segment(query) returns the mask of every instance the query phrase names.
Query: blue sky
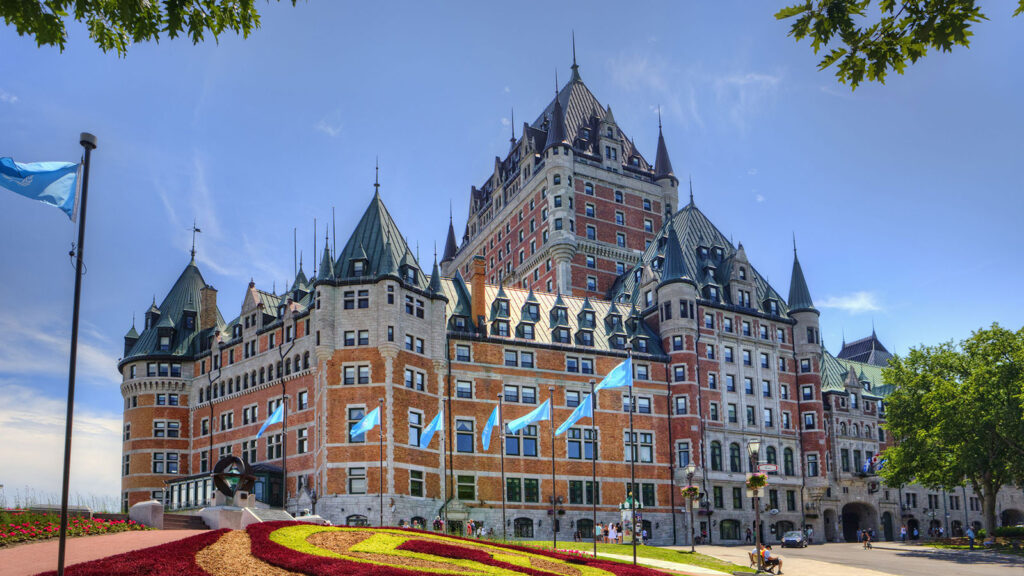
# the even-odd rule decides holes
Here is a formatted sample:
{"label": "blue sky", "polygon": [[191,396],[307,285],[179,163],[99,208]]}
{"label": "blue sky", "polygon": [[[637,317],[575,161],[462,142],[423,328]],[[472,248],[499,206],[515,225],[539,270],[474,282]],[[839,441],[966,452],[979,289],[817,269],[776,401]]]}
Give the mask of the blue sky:
{"label": "blue sky", "polygon": [[[125,59],[98,51],[76,24],[63,54],[0,27],[0,154],[20,161],[77,160],[79,131],[98,135],[90,189],[72,494],[117,496],[121,398],[116,365],[133,313],[140,317],[155,295],[159,302],[188,261],[191,222],[199,221],[199,268],[217,289],[223,315],[236,316],[250,276],[265,290],[291,279],[293,227],[310,269],[314,217],[321,236],[335,206],[341,245],[372,195],[375,157],[380,157],[382,194],[399,226],[429,264],[435,243],[442,246],[451,200],[458,231],[465,221],[470,186],[484,182],[496,156],[507,151],[512,109],[518,126],[535,118],[553,95],[556,69],[561,81],[568,80],[573,28],[582,78],[649,159],[655,155],[658,105],[676,174],[692,177],[697,204],[726,234],[743,243],[751,260],[782,294],[788,293],[793,231],[828,347],[869,334],[873,323],[892,352],[958,338],[995,321],[1015,329],[1024,324],[1019,248],[1024,244],[1020,133],[1024,133],[1024,78],[1006,64],[1024,49],[1023,21],[995,4],[977,30],[972,49],[931,55],[885,85],[864,85],[854,93],[818,68],[808,44],[796,44],[772,14],[787,2],[644,3],[568,2],[501,6],[486,2],[261,4],[263,27],[246,40],[231,36],[196,46],[181,40],[132,46]],[[58,490],[73,276],[67,253],[77,231],[60,211],[2,192],[0,203],[0,399],[0,462],[20,462],[0,470],[9,502],[35,478],[38,492],[54,495]]]}

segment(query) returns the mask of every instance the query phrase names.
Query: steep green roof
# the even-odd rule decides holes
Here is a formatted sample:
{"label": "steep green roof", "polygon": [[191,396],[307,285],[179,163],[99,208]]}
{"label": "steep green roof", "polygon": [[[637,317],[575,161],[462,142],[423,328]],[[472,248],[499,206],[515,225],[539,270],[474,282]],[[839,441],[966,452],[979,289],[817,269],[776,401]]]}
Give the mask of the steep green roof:
{"label": "steep green roof", "polygon": [[662,268],[661,283],[664,284],[676,280],[681,280],[696,285],[696,283],[690,276],[687,270],[678,236],[672,223],[672,219],[668,219],[666,224],[667,232],[665,244]]}
{"label": "steep green roof", "polygon": [[789,307],[791,311],[806,310],[815,310],[802,269],[794,247],[794,258],[788,302]]}
{"label": "steep green roof", "polygon": [[[398,262],[404,267],[414,267],[417,271],[414,287],[421,289],[428,289],[428,280],[423,272],[382,200],[379,192],[375,192],[362,217],[350,236],[343,250],[335,262],[335,276],[340,279],[362,277],[378,277],[394,273],[393,263]],[[360,259],[366,259],[367,267],[363,274],[354,275],[351,263]]]}

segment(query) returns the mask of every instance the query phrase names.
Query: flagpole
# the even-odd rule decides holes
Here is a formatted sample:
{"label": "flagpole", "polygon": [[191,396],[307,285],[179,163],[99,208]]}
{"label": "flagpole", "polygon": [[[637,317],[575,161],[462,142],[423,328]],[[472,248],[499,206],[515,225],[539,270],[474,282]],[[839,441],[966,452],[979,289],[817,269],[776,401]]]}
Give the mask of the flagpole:
{"label": "flagpole", "polygon": [[97,147],[97,138],[92,134],[82,132],[80,136],[80,143],[84,150],[83,172],[81,194],[81,206],[78,239],[75,256],[76,260],[72,326],[70,350],[68,394],[66,420],[60,527],[58,553],[58,576],[63,576],[64,572],[66,539],[68,516],[68,500],[74,399],[81,286],[84,251],[88,183],[90,170],[91,151]]}
{"label": "flagpole", "polygon": [[[445,498],[447,489],[445,455],[444,449],[447,436],[447,426],[442,425],[440,442],[439,445],[439,451],[441,462],[441,473],[440,480],[441,496],[443,503]],[[447,524],[447,519],[446,506],[442,505],[442,512],[444,515],[444,523]],[[442,526],[442,533],[444,532],[444,528]]]}
{"label": "flagpole", "polygon": [[553,393],[555,389],[553,386],[549,386],[549,420],[551,435],[552,494],[552,528],[553,550],[557,549],[558,509],[557,504],[556,476],[555,467],[555,424],[553,416]]}
{"label": "flagpole", "polygon": [[[380,460],[379,475],[380,521],[380,526],[383,527],[384,525],[383,519],[384,515],[384,502],[383,481],[384,471],[383,448],[383,425],[384,419],[382,416],[378,425],[379,435],[379,456]],[[378,399],[380,409],[383,407],[384,400],[382,397]]]}
{"label": "flagpole", "polygon": [[[591,428],[592,434],[592,475],[591,496],[593,508],[592,509],[592,527],[594,543],[593,548],[594,558],[597,559],[597,533],[596,529],[597,525],[597,499],[596,468],[598,442],[597,438],[596,415],[595,380],[591,378],[590,383],[591,392],[590,394],[592,427]],[[585,441],[583,445],[585,455]]]}
{"label": "flagpole", "polygon": [[[638,445],[634,430],[633,414],[635,410],[636,397],[633,392],[632,379],[632,373],[627,375],[630,384],[628,392],[630,399],[629,407],[630,443],[631,448],[630,467],[631,476],[630,493],[636,490],[635,473],[635,462],[638,456]],[[637,565],[636,536],[636,512],[637,496],[634,492],[630,501],[631,509],[631,527],[630,525],[633,556],[633,564]],[[629,369],[632,370],[632,346],[629,342],[626,347]]]}
{"label": "flagpole", "polygon": [[503,393],[497,393],[499,414],[498,423],[500,430],[499,437],[500,441],[500,445],[499,449],[501,466],[501,483],[502,505],[502,520],[503,540],[507,540],[506,517],[506,484],[504,464],[505,438],[505,427],[503,419]]}

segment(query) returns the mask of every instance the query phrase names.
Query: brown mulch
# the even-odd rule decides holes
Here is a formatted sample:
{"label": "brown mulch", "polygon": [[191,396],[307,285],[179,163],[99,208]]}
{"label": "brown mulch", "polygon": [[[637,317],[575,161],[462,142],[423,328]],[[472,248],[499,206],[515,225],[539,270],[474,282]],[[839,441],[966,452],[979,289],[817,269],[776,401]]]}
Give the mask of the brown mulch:
{"label": "brown mulch", "polygon": [[251,554],[250,538],[245,530],[236,530],[227,533],[216,542],[196,554],[196,561],[198,565],[212,576],[303,576],[303,574],[282,569],[262,561]]}

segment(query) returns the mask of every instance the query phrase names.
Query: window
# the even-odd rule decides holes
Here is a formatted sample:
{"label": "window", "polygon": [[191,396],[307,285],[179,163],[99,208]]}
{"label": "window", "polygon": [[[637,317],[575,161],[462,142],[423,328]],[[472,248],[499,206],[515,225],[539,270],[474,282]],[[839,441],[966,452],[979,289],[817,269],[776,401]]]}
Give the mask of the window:
{"label": "window", "polygon": [[791,428],[791,418],[789,412],[782,412],[781,420],[782,428],[787,430]]}
{"label": "window", "polygon": [[[721,486],[713,486],[713,493],[714,507],[719,509],[724,508],[724,503],[723,490]],[[725,529],[726,521],[722,521],[722,528],[724,533]],[[735,539],[739,538],[738,534],[739,532],[737,525]]]}
{"label": "window", "polygon": [[456,384],[456,398],[473,398],[472,387],[472,382],[468,381],[458,381]]}
{"label": "window", "polygon": [[751,352],[748,350],[744,350],[742,351],[742,355],[743,365],[746,366],[751,366]]}
{"label": "window", "polygon": [[587,290],[592,291],[597,291],[597,278],[593,276],[587,276],[586,281]]}
{"label": "window", "polygon": [[727,419],[729,423],[738,423],[737,404],[733,403],[729,403],[727,407]]}
{"label": "window", "polygon": [[515,434],[509,433],[506,428],[506,455],[538,457],[538,427],[534,425],[530,425],[525,427]]}
{"label": "window", "polygon": [[474,452],[474,446],[473,441],[474,421],[466,419],[458,419],[456,422],[456,450],[461,453],[470,453]]}
{"label": "window", "polygon": [[724,347],[724,361],[730,363],[734,362],[734,349],[731,347]]}
{"label": "window", "polygon": [[512,385],[506,385],[504,388],[504,398],[505,402],[519,402],[519,387]]}
{"label": "window", "polygon": [[598,504],[600,501],[599,485],[594,486],[593,481],[569,480],[569,504],[595,504],[595,498]]}
{"label": "window", "polygon": [[[711,444],[711,467],[713,471],[722,471],[722,451],[721,444],[717,441],[713,441]],[[720,490],[720,488],[716,488],[716,490]]]}
{"label": "window", "polygon": [[623,191],[616,190],[615,192],[614,190],[614,201],[617,203],[624,203]]}
{"label": "window", "polygon": [[153,422],[153,437],[160,438],[178,438],[180,431],[180,423],[177,421],[165,421],[159,420]]}
{"label": "window", "polygon": [[579,391],[567,390],[565,393],[566,403],[566,407],[574,408],[579,406],[581,398],[581,395]]}
{"label": "window", "polygon": [[751,325],[749,321],[743,321],[742,324],[742,335],[745,336],[751,336]]}
{"label": "window", "polygon": [[752,379],[748,377],[744,377],[744,389],[746,394],[751,395],[754,393]]}
{"label": "window", "polygon": [[296,431],[297,435],[297,454],[305,454],[308,450],[308,428],[301,428]]}
{"label": "window", "polygon": [[762,396],[767,398],[771,398],[771,383],[767,380],[762,380]]}
{"label": "window", "polygon": [[759,335],[761,339],[766,340],[768,339],[768,326],[760,323],[759,328]]}
{"label": "window", "polygon": [[806,472],[808,477],[814,477],[818,476],[818,454],[807,454],[807,465]]}
{"label": "window", "polygon": [[520,353],[520,366],[524,368],[534,368],[534,357],[533,352],[524,352],[526,351]]}
{"label": "window", "polygon": [[535,387],[524,386],[520,388],[521,398],[521,402],[525,404],[536,404],[537,400]]}
{"label": "window", "polygon": [[615,214],[615,223],[620,226],[625,224],[624,219],[624,213],[620,211],[616,211]]}
{"label": "window", "polygon": [[586,182],[584,186],[584,190],[585,194],[593,196],[594,194],[594,186],[591,182]]}
{"label": "window", "polygon": [[717,380],[717,375],[714,373],[708,373],[708,387],[711,389],[718,389]]}
{"label": "window", "polygon": [[648,463],[653,462],[653,433],[647,432],[634,432],[632,442],[630,442],[630,435],[628,430],[624,432],[626,462],[634,460],[639,462]]}
{"label": "window", "polygon": [[623,233],[616,233],[616,245],[620,247],[626,247],[626,235]]}
{"label": "window", "polygon": [[690,463],[691,457],[690,444],[686,441],[681,441],[677,443],[677,458],[676,467],[683,467]]}
{"label": "window", "polygon": [[714,318],[713,314],[709,313],[705,313],[704,318],[704,324],[705,328],[712,329],[714,328]]}
{"label": "window", "polygon": [[709,405],[709,419],[712,421],[719,421],[719,405],[715,402],[711,402]]}
{"label": "window", "polygon": [[457,475],[457,496],[459,500],[463,500],[470,501],[475,500],[475,477],[470,475]]}
{"label": "window", "polygon": [[705,347],[706,358],[714,360],[715,356],[715,348],[713,344],[706,344]]}
{"label": "window", "polygon": [[425,374],[416,370],[406,369],[405,372],[405,387],[421,391],[425,390]]}
{"label": "window", "polygon": [[768,354],[764,353],[760,353],[760,367],[765,369],[769,368],[769,359]]}
{"label": "window", "polygon": [[[179,454],[171,452],[165,453],[156,452],[152,454],[152,473],[157,474],[179,474]],[[125,459],[125,469],[127,470],[128,459]]]}
{"label": "window", "polygon": [[688,396],[675,396],[675,413],[678,415],[683,415],[688,414]]}
{"label": "window", "polygon": [[814,399],[813,387],[809,385],[804,385],[801,389],[802,400],[808,401]]}
{"label": "window", "polygon": [[725,375],[726,381],[726,390],[730,392],[736,392],[735,380],[735,376],[730,374]]}
{"label": "window", "polygon": [[644,219],[644,230],[647,232],[653,232],[653,221],[650,219]]}
{"label": "window", "polygon": [[686,365],[673,366],[673,380],[676,382],[682,382],[686,380]]}
{"label": "window", "polygon": [[[649,365],[640,364],[635,365],[636,379],[641,380],[649,380]],[[590,372],[584,371],[584,373],[593,374],[592,368]]]}
{"label": "window", "polygon": [[367,481],[366,474],[366,469],[362,467],[356,468],[348,468],[348,494],[365,494]]}
{"label": "window", "polygon": [[794,462],[794,451],[788,447],[783,450],[783,466],[784,474],[788,476],[794,475],[795,471]]}
{"label": "window", "polygon": [[[355,331],[344,331],[344,346],[355,346]],[[410,338],[408,335],[406,338],[407,346]]]}
{"label": "window", "polygon": [[768,408],[764,408],[763,413],[764,427],[774,427],[773,413],[772,409]]}
{"label": "window", "polygon": [[804,413],[804,429],[808,430],[812,430],[816,428],[816,419],[814,413]]}
{"label": "window", "polygon": [[739,445],[736,443],[731,443],[729,447],[729,459],[730,463],[729,468],[729,472],[741,472],[742,468],[741,453]]}
{"label": "window", "polygon": [[351,432],[353,427],[365,416],[365,408],[361,407],[353,407],[348,409],[349,441],[353,443],[360,443],[365,442],[365,433],[353,436]]}
{"label": "window", "polygon": [[282,434],[276,434],[267,436],[267,460],[280,459],[282,456]]}
{"label": "window", "polygon": [[733,319],[730,317],[725,317],[723,320],[723,331],[727,333],[733,333]]}
{"label": "window", "polygon": [[733,509],[743,509],[743,492],[742,488],[738,487],[733,487],[732,491]]}
{"label": "window", "polygon": [[594,430],[590,428],[570,428],[567,433],[568,442],[567,447],[568,458],[573,459],[594,459],[594,454],[595,439],[593,434]]}
{"label": "window", "polygon": [[[587,225],[585,229],[586,235],[587,240],[596,240],[596,227],[592,225]],[[556,223],[560,222],[560,219],[556,219]],[[557,225],[555,229],[560,229]]]}
{"label": "window", "polygon": [[[651,412],[651,397],[639,397],[633,396],[636,401],[636,407],[634,412],[650,414]],[[630,408],[630,396],[623,396],[623,412],[629,412]]]}

